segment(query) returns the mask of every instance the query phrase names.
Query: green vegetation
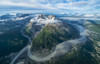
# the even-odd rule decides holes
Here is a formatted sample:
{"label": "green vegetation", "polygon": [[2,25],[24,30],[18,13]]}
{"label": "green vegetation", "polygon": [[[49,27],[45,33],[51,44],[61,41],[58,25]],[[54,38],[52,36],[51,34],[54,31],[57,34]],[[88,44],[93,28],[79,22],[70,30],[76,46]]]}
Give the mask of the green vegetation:
{"label": "green vegetation", "polygon": [[28,41],[28,39],[23,36],[22,37],[21,30],[24,26],[31,18],[27,18],[22,20],[18,20],[12,21],[14,20],[9,20],[1,22],[0,23],[0,64],[10,64],[8,63],[12,60],[10,60],[11,58],[7,56],[10,55],[12,53],[18,52],[24,47],[25,47]]}
{"label": "green vegetation", "polygon": [[[53,64],[100,64],[100,36],[92,33],[89,33],[89,37],[91,38],[87,38],[87,41],[82,45],[75,46],[75,48],[68,53],[59,57],[60,58],[55,58],[57,59],[53,62],[50,63]],[[86,24],[85,23],[85,27],[90,30],[94,31],[98,33],[100,33],[99,28],[98,26],[100,26],[93,23],[89,22]],[[49,64],[49,62],[47,63]],[[93,26],[90,26],[91,25]]]}
{"label": "green vegetation", "polygon": [[85,44],[81,46],[79,45],[70,52],[71,53],[65,54],[65,55],[60,57],[60,59],[59,59],[53,63],[56,64],[98,64],[98,63],[94,57],[92,56],[95,55],[96,52],[95,51],[93,44],[93,42],[88,39],[88,40]]}
{"label": "green vegetation", "polygon": [[32,34],[31,30],[32,28],[32,23],[30,23],[25,27],[24,31],[26,35],[31,36]]}
{"label": "green vegetation", "polygon": [[[11,53],[17,52],[20,50],[27,44],[27,42],[28,41],[27,38],[25,38],[24,36],[22,36],[20,30],[21,30],[21,27],[19,27],[12,30],[9,30],[4,33],[0,35],[0,56],[2,59],[0,60],[0,64],[5,63],[3,61],[5,61],[5,59],[3,59],[3,56],[5,56]],[[2,61],[2,62],[1,62]]]}
{"label": "green vegetation", "polygon": [[99,27],[95,25],[90,25],[92,26],[88,27],[88,29],[94,31],[98,33],[100,33],[100,28]]}
{"label": "green vegetation", "polygon": [[33,40],[33,48],[34,46],[33,50],[34,49],[47,48],[52,49],[52,47],[53,47],[57,44],[70,39],[74,39],[75,35],[76,36],[74,32],[74,37],[72,33],[70,34],[69,28],[67,26],[63,26],[61,27],[49,24],[43,28],[42,32],[40,32],[40,34],[34,39]]}
{"label": "green vegetation", "polygon": [[[88,20],[85,24],[85,26],[87,29],[95,32],[97,33],[99,34],[92,33],[91,31],[89,34],[90,39],[91,37],[91,42],[90,43],[87,47],[91,46],[93,47],[89,49],[91,50],[95,50],[91,52],[90,51],[91,57],[94,57],[92,58],[96,61],[93,61],[97,63],[93,63],[92,61],[92,64],[100,64],[100,35],[97,35],[100,34],[100,27],[99,29],[100,25],[100,21],[98,20],[93,20],[95,21],[91,20]],[[89,52],[88,50],[87,52]],[[90,45],[91,44],[93,45]],[[90,59],[91,59],[91,58],[90,57]]]}
{"label": "green vegetation", "polygon": [[100,21],[99,20],[97,21],[93,21],[89,20],[89,22],[88,20],[86,24],[85,22],[85,27],[89,30],[99,33],[100,33],[100,27],[99,29],[100,25]]}

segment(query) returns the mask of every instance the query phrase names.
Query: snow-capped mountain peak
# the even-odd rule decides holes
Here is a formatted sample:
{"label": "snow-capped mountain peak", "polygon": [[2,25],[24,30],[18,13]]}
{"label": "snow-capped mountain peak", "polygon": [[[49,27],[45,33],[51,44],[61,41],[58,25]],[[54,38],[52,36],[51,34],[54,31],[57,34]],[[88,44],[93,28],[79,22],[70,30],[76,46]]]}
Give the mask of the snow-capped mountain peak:
{"label": "snow-capped mountain peak", "polygon": [[32,22],[36,22],[38,24],[43,24],[54,23],[61,22],[58,20],[57,19],[54,15],[46,15],[40,14],[38,15],[37,15],[29,21]]}

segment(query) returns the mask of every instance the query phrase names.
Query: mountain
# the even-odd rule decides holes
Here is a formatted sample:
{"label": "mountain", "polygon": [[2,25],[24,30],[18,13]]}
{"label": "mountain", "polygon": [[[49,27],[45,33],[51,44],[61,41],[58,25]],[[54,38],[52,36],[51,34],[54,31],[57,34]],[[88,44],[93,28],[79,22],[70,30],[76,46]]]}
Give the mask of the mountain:
{"label": "mountain", "polygon": [[8,14],[0,16],[1,21],[2,20],[5,19],[9,19],[17,17],[16,16]]}
{"label": "mountain", "polygon": [[[75,20],[73,17],[73,20],[60,18],[53,15],[35,14],[24,14],[18,13],[14,19],[6,20],[1,21],[0,24],[1,29],[0,30],[0,64],[100,64],[100,44],[100,38],[99,34],[100,32],[99,28],[100,20],[88,20],[84,19],[80,20]],[[2,21],[7,21],[5,22]]]}
{"label": "mountain", "polygon": [[96,53],[97,49],[95,50],[94,44],[90,37],[88,37],[87,31],[85,29],[84,23],[80,23],[84,21],[82,20],[73,21],[75,20],[72,21],[71,19],[71,21],[57,18],[56,17],[52,15],[48,15],[38,14],[39,15],[35,15],[26,26],[24,30],[25,33],[23,34],[27,34],[24,36],[27,37],[29,40],[30,44],[29,46],[24,48],[20,53],[25,49],[27,49],[27,51],[25,55],[23,55],[16,60],[19,61],[14,63],[20,63],[31,64],[35,63],[33,64],[98,64],[99,62],[99,60],[94,56],[97,56],[93,54],[97,54],[98,57],[98,53]]}
{"label": "mountain", "polygon": [[68,23],[64,21],[59,19],[52,15],[48,15],[38,14],[40,15],[36,15],[34,19],[33,17],[30,21],[30,22],[26,27],[26,34],[27,34],[31,37],[32,41],[32,44],[31,51],[37,54],[38,54],[37,51],[41,53],[40,56],[42,55],[44,56],[45,54],[45,56],[51,52],[57,44],[61,43],[68,40],[77,38],[79,37],[79,33],[78,30],[77,30],[71,26],[72,25],[66,24]]}

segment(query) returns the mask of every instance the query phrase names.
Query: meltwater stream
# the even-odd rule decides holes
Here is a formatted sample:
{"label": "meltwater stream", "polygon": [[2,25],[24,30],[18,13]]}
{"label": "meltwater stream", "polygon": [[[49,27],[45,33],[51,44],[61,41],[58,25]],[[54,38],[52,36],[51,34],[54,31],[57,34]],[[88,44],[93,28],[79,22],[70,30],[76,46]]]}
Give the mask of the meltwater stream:
{"label": "meltwater stream", "polygon": [[22,34],[22,35],[29,39],[29,43],[30,41],[31,45],[29,45],[22,49],[12,61],[10,64],[13,64],[20,55],[26,50],[27,50],[27,54],[29,58],[35,61],[40,62],[47,61],[56,56],[69,52],[74,46],[78,44],[83,43],[86,41],[86,31],[84,27],[80,25],[76,24],[71,24],[77,27],[79,31],[80,35],[80,38],[75,39],[66,41],[61,43],[57,45],[56,46],[54,52],[53,52],[45,57],[39,58],[41,57],[38,57],[33,54],[32,54],[30,50],[32,45],[32,41],[31,41],[30,37],[26,36],[28,35]]}

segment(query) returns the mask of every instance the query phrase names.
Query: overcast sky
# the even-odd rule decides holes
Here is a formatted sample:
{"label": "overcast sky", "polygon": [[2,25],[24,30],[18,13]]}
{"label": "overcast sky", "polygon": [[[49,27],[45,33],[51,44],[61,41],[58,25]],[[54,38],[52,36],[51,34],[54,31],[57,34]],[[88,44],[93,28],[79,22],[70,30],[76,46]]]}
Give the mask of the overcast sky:
{"label": "overcast sky", "polygon": [[45,11],[52,12],[56,12],[57,14],[57,12],[61,13],[70,12],[77,12],[84,13],[82,12],[87,13],[100,13],[100,0],[0,0],[0,10],[1,8],[0,12],[1,10],[5,10],[5,11],[9,9],[11,11],[15,10],[14,9],[18,11],[19,9],[19,11],[22,10],[28,10],[29,12],[30,9],[34,11],[35,12],[45,12],[43,11],[47,12]]}

